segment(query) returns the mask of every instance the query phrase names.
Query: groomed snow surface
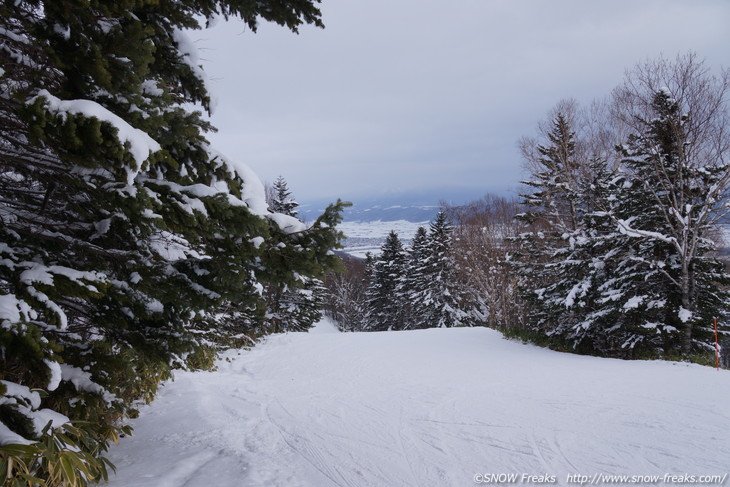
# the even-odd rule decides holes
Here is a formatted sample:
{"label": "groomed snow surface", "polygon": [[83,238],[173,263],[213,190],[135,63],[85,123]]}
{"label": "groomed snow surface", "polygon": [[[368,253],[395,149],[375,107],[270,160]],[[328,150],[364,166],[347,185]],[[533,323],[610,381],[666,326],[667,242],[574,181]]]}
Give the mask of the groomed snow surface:
{"label": "groomed snow surface", "polygon": [[[554,485],[573,485],[579,475],[624,474],[630,476],[659,475],[661,480],[634,484],[669,485],[663,475],[726,475],[730,469],[730,373],[700,366],[665,362],[621,361],[559,353],[503,339],[498,332],[483,328],[438,329],[373,333],[339,333],[325,321],[309,333],[292,333],[272,336],[248,352],[229,352],[214,373],[178,373],[134,423],[135,433],[109,452],[119,471],[109,485],[119,487],[467,486],[481,484],[488,474],[554,475]],[[529,484],[519,476],[515,484]]]}

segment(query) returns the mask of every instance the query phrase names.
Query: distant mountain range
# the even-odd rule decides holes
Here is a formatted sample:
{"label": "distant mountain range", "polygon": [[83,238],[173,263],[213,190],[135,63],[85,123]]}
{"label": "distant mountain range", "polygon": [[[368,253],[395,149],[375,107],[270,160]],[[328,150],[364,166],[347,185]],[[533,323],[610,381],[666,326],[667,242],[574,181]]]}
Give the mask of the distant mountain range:
{"label": "distant mountain range", "polygon": [[[451,190],[435,190],[406,192],[397,194],[389,193],[360,198],[349,199],[343,195],[342,199],[352,202],[353,206],[346,210],[344,216],[345,221],[350,222],[396,221],[423,222],[433,220],[438,212],[442,202],[452,205],[459,205],[483,197],[486,192],[479,190],[449,189]],[[314,220],[332,200],[304,202],[299,207],[299,215],[308,221]]]}

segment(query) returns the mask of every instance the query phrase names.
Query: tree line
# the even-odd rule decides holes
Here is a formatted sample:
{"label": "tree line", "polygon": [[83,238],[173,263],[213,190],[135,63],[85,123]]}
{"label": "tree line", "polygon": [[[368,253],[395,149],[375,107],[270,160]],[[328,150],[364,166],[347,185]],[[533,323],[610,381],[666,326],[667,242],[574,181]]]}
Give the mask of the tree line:
{"label": "tree line", "polygon": [[401,251],[394,235],[389,236],[379,257],[354,279],[366,281],[361,299],[364,319],[360,329],[390,329],[461,325],[485,325],[564,350],[626,358],[655,357],[695,358],[706,361],[714,350],[713,318],[720,318],[720,339],[729,336],[728,315],[730,277],[717,251],[728,207],[728,150],[730,146],[727,99],[729,71],[714,75],[692,52],[672,60],[661,58],[637,65],[610,97],[582,108],[573,100],[562,100],[538,127],[538,136],[522,138],[520,147],[528,176],[519,199],[490,196],[463,206],[445,208],[439,219],[449,218],[454,224],[446,256],[438,259],[445,264],[447,281],[438,292],[449,297],[448,307],[458,319],[440,320],[420,311],[428,306],[412,277],[418,268],[418,235],[410,251]]}
{"label": "tree line", "polygon": [[488,325],[498,327],[515,321],[503,313],[511,307],[497,302],[493,298],[503,299],[515,285],[505,271],[503,255],[499,255],[508,245],[506,228],[514,227],[516,206],[504,198],[489,197],[458,208],[444,206],[428,228],[418,227],[409,247],[405,247],[395,230],[390,232],[377,255],[368,253],[365,259],[344,256],[345,272],[329,272],[325,283],[328,293],[327,312],[339,325],[341,329],[349,331],[376,331],[401,330],[443,327]]}
{"label": "tree line", "polygon": [[[428,231],[420,226],[413,239],[411,247],[406,250],[394,230],[388,235],[377,258],[369,253],[359,276],[329,283],[333,298],[329,308],[332,315],[345,329],[356,331],[376,331],[412,329],[430,327],[449,327],[461,324],[465,318],[456,301],[453,274],[452,229],[444,214],[440,212]],[[366,276],[367,284],[357,287],[357,280],[361,280]]]}

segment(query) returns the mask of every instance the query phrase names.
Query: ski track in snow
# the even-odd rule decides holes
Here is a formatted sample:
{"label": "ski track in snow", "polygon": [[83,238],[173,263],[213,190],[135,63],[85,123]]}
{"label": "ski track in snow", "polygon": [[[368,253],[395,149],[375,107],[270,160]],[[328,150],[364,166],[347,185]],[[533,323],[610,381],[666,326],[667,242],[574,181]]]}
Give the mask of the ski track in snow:
{"label": "ski track in snow", "polygon": [[252,487],[469,486],[477,473],[555,474],[558,485],[567,485],[567,474],[690,475],[723,475],[730,470],[730,373],[693,365],[664,362],[631,362],[564,354],[505,340],[497,332],[482,328],[448,329],[374,333],[339,333],[325,321],[311,332],[274,335],[249,351],[227,353],[216,372],[179,373],[133,423],[136,433],[109,452],[118,469],[110,487]]}

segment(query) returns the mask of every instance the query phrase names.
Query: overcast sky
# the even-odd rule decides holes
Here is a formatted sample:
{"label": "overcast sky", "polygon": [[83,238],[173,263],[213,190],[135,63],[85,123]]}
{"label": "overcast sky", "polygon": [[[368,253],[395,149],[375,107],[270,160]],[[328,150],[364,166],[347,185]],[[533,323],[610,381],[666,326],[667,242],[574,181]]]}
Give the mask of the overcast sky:
{"label": "overcast sky", "polygon": [[549,0],[324,0],[321,6],[325,30],[304,26],[298,36],[277,25],[262,24],[255,35],[235,20],[195,34],[218,106],[211,120],[221,130],[210,138],[219,150],[250,165],[265,182],[283,174],[299,201],[338,197],[352,199],[388,192],[459,187],[493,193],[514,190],[523,174],[516,142],[522,135],[534,135],[536,125],[560,99],[572,97],[583,103],[605,96],[622,80],[625,69],[662,53],[669,58],[692,49],[713,68],[730,67],[730,1],[726,0]]}

